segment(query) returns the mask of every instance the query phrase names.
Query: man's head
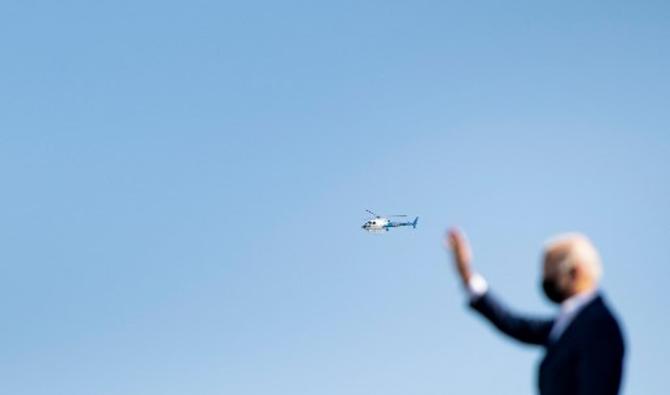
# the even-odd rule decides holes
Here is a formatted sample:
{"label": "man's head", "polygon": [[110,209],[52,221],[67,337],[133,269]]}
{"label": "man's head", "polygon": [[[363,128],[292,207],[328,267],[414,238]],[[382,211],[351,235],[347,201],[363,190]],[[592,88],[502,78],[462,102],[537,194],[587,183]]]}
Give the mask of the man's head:
{"label": "man's head", "polygon": [[602,268],[598,252],[587,237],[578,233],[566,233],[551,239],[545,244],[543,262],[543,289],[548,298],[554,302],[559,303],[574,295],[590,291],[596,288],[602,273]]}

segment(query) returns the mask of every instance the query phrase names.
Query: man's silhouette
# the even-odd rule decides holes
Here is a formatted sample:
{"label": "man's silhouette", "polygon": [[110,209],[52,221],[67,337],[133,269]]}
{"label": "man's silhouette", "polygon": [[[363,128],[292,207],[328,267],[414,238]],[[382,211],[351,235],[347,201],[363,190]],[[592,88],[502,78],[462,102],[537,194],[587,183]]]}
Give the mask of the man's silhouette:
{"label": "man's silhouette", "polygon": [[557,317],[545,320],[526,317],[515,314],[502,305],[489,290],[486,281],[472,269],[469,244],[461,233],[456,229],[448,231],[446,243],[452,252],[456,268],[470,298],[471,307],[485,317],[500,331],[522,342],[542,346],[547,350],[539,368],[539,394],[544,395],[614,395],[618,393],[623,370],[624,342],[617,320],[610,311],[598,289],[598,284],[602,271],[599,256],[593,245],[585,236],[578,234],[568,234],[560,236],[547,243],[544,253],[542,289],[551,301],[560,305],[560,311]]}

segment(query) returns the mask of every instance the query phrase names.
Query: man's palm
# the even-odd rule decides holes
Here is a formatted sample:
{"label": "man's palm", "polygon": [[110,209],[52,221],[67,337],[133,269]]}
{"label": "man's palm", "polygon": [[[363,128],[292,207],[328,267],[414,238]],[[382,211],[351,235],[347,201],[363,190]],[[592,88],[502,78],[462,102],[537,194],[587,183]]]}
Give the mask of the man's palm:
{"label": "man's palm", "polygon": [[466,283],[469,281],[471,274],[471,263],[472,255],[469,244],[464,235],[459,230],[454,228],[449,230],[447,233],[446,241],[447,246],[451,249],[456,268],[463,282]]}

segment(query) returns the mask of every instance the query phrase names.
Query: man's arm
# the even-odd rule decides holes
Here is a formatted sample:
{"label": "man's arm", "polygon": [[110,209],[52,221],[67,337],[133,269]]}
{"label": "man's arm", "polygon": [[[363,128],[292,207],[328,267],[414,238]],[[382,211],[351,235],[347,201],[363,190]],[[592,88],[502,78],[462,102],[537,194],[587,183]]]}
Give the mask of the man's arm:
{"label": "man's arm", "polygon": [[543,345],[547,344],[550,332],[553,324],[553,320],[529,318],[518,315],[507,308],[494,297],[489,290],[484,295],[470,302],[470,306],[486,318],[497,328],[505,334],[515,339],[528,344]]}
{"label": "man's arm", "polygon": [[499,302],[489,291],[485,280],[473,271],[471,265],[472,254],[468,242],[460,231],[453,229],[447,233],[446,245],[451,249],[454,263],[464,286],[470,295],[471,307],[480,313],[502,332],[520,341],[531,344],[542,345],[546,344],[553,324],[553,320],[526,318],[512,312]]}

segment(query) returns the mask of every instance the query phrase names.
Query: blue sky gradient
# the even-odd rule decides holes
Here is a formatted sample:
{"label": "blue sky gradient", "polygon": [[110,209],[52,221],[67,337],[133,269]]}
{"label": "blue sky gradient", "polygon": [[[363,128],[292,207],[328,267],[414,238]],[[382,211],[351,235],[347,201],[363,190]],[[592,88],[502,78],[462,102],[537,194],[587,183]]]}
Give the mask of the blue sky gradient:
{"label": "blue sky gradient", "polygon": [[[661,394],[667,392],[668,277],[670,109],[670,6],[665,2],[444,2],[323,2],[106,1],[8,2],[0,11],[0,178],[4,184],[0,196],[0,309],[3,313],[0,346],[0,393],[17,395],[242,394],[534,394],[535,368],[542,352],[503,339],[466,308],[465,299],[442,248],[441,238],[446,225],[462,225],[473,243],[476,265],[502,297],[520,310],[550,315],[554,310],[539,290],[540,249],[544,240],[560,231],[579,230],[589,234],[602,252],[605,268],[603,290],[623,322],[629,348],[623,394]],[[366,209],[421,216],[417,230],[397,229],[380,236],[361,231]]]}

